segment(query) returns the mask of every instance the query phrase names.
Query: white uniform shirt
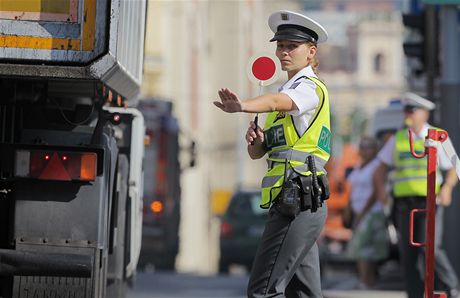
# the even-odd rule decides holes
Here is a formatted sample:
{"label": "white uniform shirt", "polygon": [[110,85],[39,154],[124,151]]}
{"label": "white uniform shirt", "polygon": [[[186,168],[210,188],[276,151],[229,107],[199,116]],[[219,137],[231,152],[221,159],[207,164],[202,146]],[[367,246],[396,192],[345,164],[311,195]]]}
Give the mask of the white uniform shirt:
{"label": "white uniform shirt", "polygon": [[[378,154],[378,159],[382,162],[388,166],[394,166],[395,137],[393,135],[385,144]],[[439,148],[437,151],[438,161],[439,168],[443,170],[448,170],[453,167],[448,157],[443,149]],[[433,127],[426,123],[425,124],[419,134],[414,133],[413,136],[414,140],[425,139],[428,133],[428,129]]]}
{"label": "white uniform shirt", "polygon": [[[347,179],[351,186],[351,192],[350,197],[352,210],[356,213],[360,213],[364,208],[367,202],[371,197],[373,190],[373,182],[372,180],[373,174],[380,162],[377,158],[375,158],[363,167],[359,166],[355,167],[348,177]],[[383,210],[383,206],[381,202],[377,200],[371,208],[369,212],[374,212]]]}
{"label": "white uniform shirt", "polygon": [[310,65],[301,70],[296,74],[282,86],[277,90],[281,93],[288,95],[298,108],[298,110],[290,111],[289,114],[293,116],[293,122],[300,137],[303,134],[311,123],[316,108],[319,102],[319,99],[316,93],[316,84],[312,81],[302,77],[304,76],[317,78]]}

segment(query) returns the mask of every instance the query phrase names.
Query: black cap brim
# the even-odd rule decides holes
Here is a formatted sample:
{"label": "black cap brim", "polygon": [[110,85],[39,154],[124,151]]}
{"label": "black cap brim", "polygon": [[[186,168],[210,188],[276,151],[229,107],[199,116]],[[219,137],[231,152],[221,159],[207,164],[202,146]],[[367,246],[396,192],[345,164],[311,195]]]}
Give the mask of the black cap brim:
{"label": "black cap brim", "polygon": [[270,39],[270,42],[277,41],[285,40],[292,41],[305,42],[310,40],[308,40],[295,36],[290,35],[286,34],[284,35],[277,35]]}
{"label": "black cap brim", "polygon": [[298,41],[311,42],[315,43],[318,37],[316,33],[306,28],[300,26],[294,25],[280,25],[278,29],[274,36],[269,42],[283,40]]}

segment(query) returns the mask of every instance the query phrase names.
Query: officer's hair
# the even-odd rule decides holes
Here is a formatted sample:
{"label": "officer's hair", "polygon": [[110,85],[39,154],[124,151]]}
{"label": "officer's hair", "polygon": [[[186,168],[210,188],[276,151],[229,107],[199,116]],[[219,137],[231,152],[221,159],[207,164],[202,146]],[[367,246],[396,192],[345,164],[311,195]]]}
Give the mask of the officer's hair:
{"label": "officer's hair", "polygon": [[314,58],[310,61],[310,66],[311,66],[314,73],[318,76],[318,70],[319,64],[320,64],[318,59],[316,57],[312,57]]}
{"label": "officer's hair", "polygon": [[[314,73],[318,76],[318,68],[320,63],[319,60],[316,55],[315,56],[310,62],[310,66],[311,66]],[[314,42],[307,41],[306,44],[309,46],[316,46],[318,45]]]}

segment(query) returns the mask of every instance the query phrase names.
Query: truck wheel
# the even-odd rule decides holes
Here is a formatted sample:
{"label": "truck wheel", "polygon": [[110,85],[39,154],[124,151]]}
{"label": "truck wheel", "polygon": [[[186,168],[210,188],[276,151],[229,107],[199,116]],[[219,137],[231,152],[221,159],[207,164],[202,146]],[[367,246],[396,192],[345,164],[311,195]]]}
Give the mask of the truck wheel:
{"label": "truck wheel", "polygon": [[112,205],[112,217],[111,221],[115,225],[111,224],[112,232],[111,242],[113,249],[109,250],[108,263],[108,273],[106,295],[107,298],[122,298],[126,296],[127,284],[124,265],[126,220],[126,207],[128,187],[128,179],[129,163],[126,155],[119,155],[117,169],[117,178],[114,187],[114,193]]}

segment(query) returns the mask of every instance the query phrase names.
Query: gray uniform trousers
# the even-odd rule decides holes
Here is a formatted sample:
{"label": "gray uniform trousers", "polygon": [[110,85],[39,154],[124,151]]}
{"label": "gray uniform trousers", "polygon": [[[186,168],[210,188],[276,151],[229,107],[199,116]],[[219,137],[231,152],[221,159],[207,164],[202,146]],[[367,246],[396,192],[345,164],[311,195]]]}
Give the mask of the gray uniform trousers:
{"label": "gray uniform trousers", "polygon": [[[398,242],[401,264],[403,268],[407,294],[409,298],[418,298],[423,297],[424,289],[424,283],[423,279],[424,271],[424,249],[420,247],[415,247],[409,244],[410,234],[410,227],[409,223],[410,217],[410,211],[415,208],[425,209],[426,205],[426,197],[405,197],[403,198],[395,198],[395,220],[399,238]],[[458,278],[445,252],[442,248],[443,214],[444,208],[438,206],[436,212],[435,235],[435,256],[434,263],[435,275],[438,280],[442,282],[441,287],[435,285],[436,290],[450,290],[458,287]],[[415,216],[414,221],[414,242],[425,242],[425,214],[420,214]]]}
{"label": "gray uniform trousers", "polygon": [[249,298],[274,297],[322,297],[320,275],[319,255],[316,241],[325,223],[327,212],[326,201],[314,214],[309,210],[301,212],[298,216],[293,219],[283,215],[276,209],[275,205],[271,207],[265,227],[254,261],[249,281],[247,293]]}

